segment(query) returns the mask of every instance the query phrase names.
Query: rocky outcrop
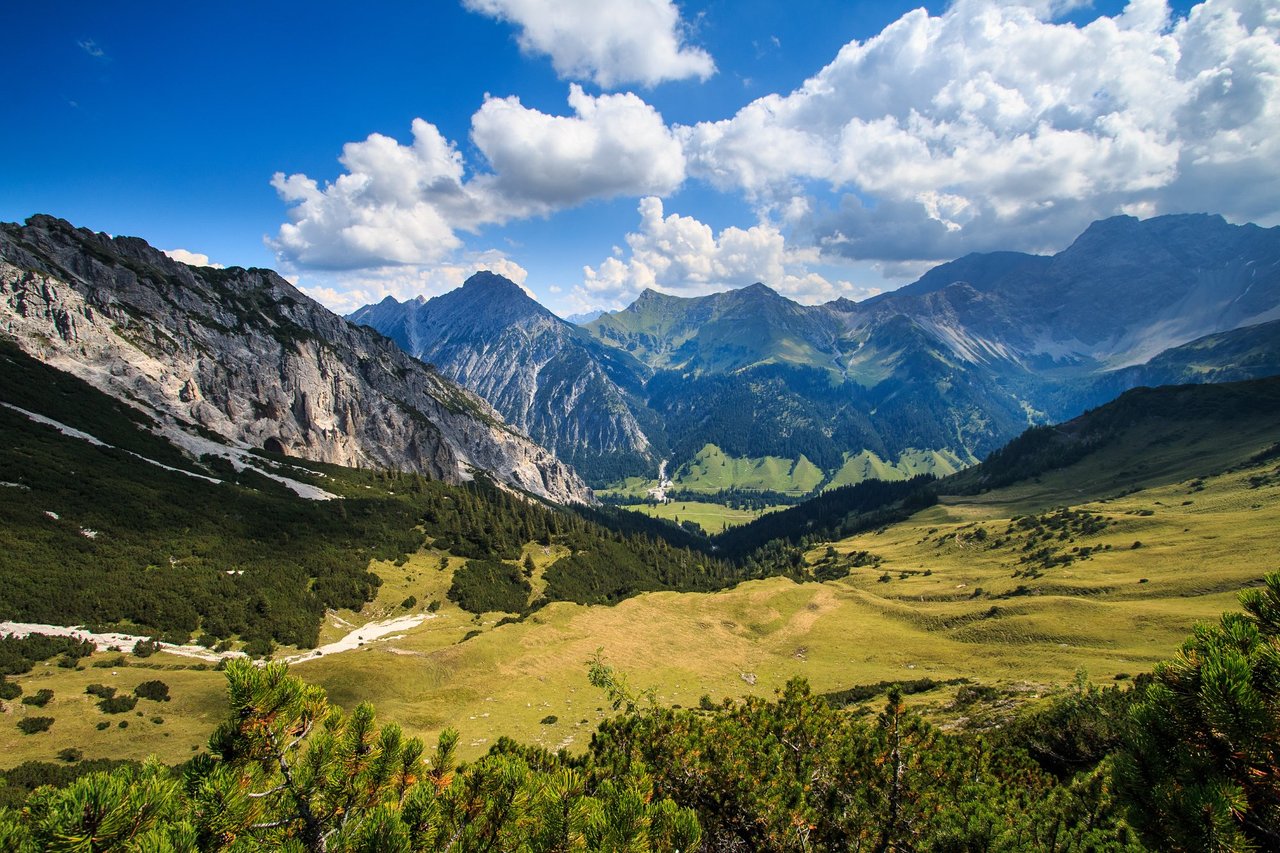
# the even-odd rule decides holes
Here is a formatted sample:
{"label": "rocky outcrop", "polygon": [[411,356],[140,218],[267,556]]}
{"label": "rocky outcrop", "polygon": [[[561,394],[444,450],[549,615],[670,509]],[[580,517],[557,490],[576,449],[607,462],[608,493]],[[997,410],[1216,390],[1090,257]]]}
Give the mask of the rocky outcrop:
{"label": "rocky outcrop", "polygon": [[484,473],[502,485],[556,502],[591,502],[591,492],[572,469],[506,423],[490,405],[402,351],[389,339],[334,315],[270,270],[193,268],[174,261],[138,238],[110,238],[47,216],[35,216],[24,225],[0,225],[0,327],[32,355],[88,381],[108,393],[186,425],[255,447],[270,446],[307,459],[359,467],[381,467],[417,471],[452,483]]}
{"label": "rocky outcrop", "polygon": [[590,476],[606,481],[622,473],[643,473],[657,466],[653,440],[662,441],[655,417],[640,400],[646,369],[632,358],[593,339],[589,334],[545,309],[511,281],[493,273],[479,271],[460,288],[434,299],[399,302],[391,297],[358,310],[347,318],[385,333],[407,351],[487,400],[509,421]]}

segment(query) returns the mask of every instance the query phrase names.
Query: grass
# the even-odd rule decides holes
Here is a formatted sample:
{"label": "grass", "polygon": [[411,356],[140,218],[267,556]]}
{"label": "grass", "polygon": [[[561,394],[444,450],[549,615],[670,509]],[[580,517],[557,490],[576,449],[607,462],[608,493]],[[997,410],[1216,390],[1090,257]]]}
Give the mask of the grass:
{"label": "grass", "polygon": [[962,458],[950,451],[908,449],[904,451],[896,463],[884,460],[868,449],[856,454],[845,454],[845,461],[841,468],[833,474],[825,488],[832,488],[859,483],[869,479],[894,480],[903,480],[926,473],[941,477],[954,473],[972,464],[975,460]]}
{"label": "grass", "polygon": [[[420,611],[433,599],[443,602],[435,616],[408,632],[352,651],[295,665],[296,673],[325,687],[344,706],[372,700],[381,716],[429,739],[448,725],[460,729],[462,758],[476,758],[501,734],[552,748],[582,749],[607,708],[603,696],[587,684],[586,663],[599,649],[639,687],[652,687],[660,703],[689,706],[750,693],[768,695],[796,674],[806,677],[818,693],[895,680],[969,678],[1006,696],[1031,697],[1071,682],[1080,668],[1101,684],[1145,671],[1174,653],[1194,624],[1236,607],[1236,593],[1275,569],[1274,531],[1280,528],[1280,475],[1276,461],[1223,472],[1278,437],[1262,428],[1224,442],[1209,435],[1184,435],[1180,446],[1147,435],[1147,449],[1125,443],[1034,481],[976,497],[951,497],[901,523],[832,544],[838,562],[867,551],[880,563],[853,568],[843,580],[799,585],[783,578],[749,582],[717,594],[649,593],[607,608],[554,603],[519,621],[499,625],[505,614],[468,615],[443,597],[460,559],[427,547],[402,563],[373,563],[383,582],[376,599],[361,611],[333,614],[351,625],[406,613],[401,603],[412,594]],[[9,702],[0,727],[4,764],[50,758],[65,746],[78,746],[89,757],[140,757],[153,752],[166,761],[180,761],[205,739],[222,712],[222,676],[160,654],[145,663],[178,669],[67,670],[49,664],[17,679],[27,695],[48,686],[55,698],[41,710]],[[122,731],[82,693],[88,682],[119,684],[122,693],[153,677],[170,684],[173,702],[124,715],[131,725]],[[1093,531],[1070,525],[1046,540],[1012,520],[1029,515],[1045,517],[1064,504],[1088,514]],[[954,685],[908,697],[936,719],[950,720]],[[1046,547],[1061,555],[1088,547],[1089,556],[1037,569],[1022,558]],[[56,718],[49,733],[19,734],[15,721],[25,713]],[[535,597],[544,569],[565,552],[532,545]],[[351,630],[330,618],[322,642]],[[825,542],[807,554],[811,563],[826,559]]]}
{"label": "grass", "polygon": [[[749,458],[728,456],[714,444],[707,444],[693,459],[681,466],[672,476],[673,487],[709,495],[728,489],[780,492],[797,496],[809,494],[827,478],[823,471],[803,456],[796,460],[772,456]],[[657,480],[638,477],[630,477],[599,492],[604,495],[644,497],[650,488],[658,486]]]}
{"label": "grass", "polygon": [[[832,488],[859,483],[869,479],[902,480],[924,473],[946,476],[973,464],[976,460],[961,457],[950,451],[907,449],[896,462],[886,461],[870,451],[846,455],[842,467],[828,475],[804,457],[794,460],[777,457],[743,458],[727,456],[716,445],[708,444],[689,462],[679,468],[673,476],[673,488],[711,494],[724,489],[774,491],[799,496],[808,494],[819,487]],[[604,495],[643,496],[658,484],[656,480],[639,477],[630,477],[600,491]],[[712,518],[713,527],[703,527],[710,532],[718,532],[720,519]]]}
{"label": "grass", "polygon": [[[185,760],[205,745],[214,727],[225,715],[225,681],[221,673],[194,661],[162,653],[142,661],[127,654],[128,667],[98,668],[91,664],[118,657],[118,653],[98,653],[84,660],[78,670],[59,667],[52,662],[38,664],[32,672],[16,678],[27,695],[45,687],[54,691],[53,699],[42,709],[24,706],[14,699],[0,716],[0,750],[5,768],[30,760],[56,761],[58,752],[67,747],[81,748],[85,758],[143,759],[153,754],[172,764]],[[96,683],[117,688],[117,694],[130,694],[139,683],[159,679],[169,685],[171,699],[168,703],[139,699],[134,710],[120,714],[107,714],[98,709],[98,697],[84,693],[87,686]],[[25,716],[49,716],[55,720],[49,731],[30,735],[21,734],[16,723]]]}
{"label": "grass", "polygon": [[775,511],[784,507],[770,506],[762,510],[736,509],[719,504],[695,501],[676,501],[671,503],[630,505],[627,509],[641,512],[653,517],[681,521],[693,521],[709,534],[715,534],[728,527],[733,527],[751,522],[765,513]]}
{"label": "grass", "polygon": [[673,479],[675,487],[699,492],[715,492],[723,489],[736,488],[783,492],[798,495],[810,493],[824,480],[823,472],[805,457],[795,460],[769,456],[754,459],[730,457],[713,444],[707,444],[693,459],[678,470]]}

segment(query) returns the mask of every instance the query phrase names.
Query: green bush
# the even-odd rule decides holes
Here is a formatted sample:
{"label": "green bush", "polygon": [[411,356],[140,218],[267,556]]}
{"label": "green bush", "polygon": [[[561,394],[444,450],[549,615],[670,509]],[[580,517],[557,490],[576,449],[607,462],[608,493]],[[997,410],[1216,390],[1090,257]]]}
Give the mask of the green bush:
{"label": "green bush", "polygon": [[85,694],[96,696],[101,699],[108,699],[114,696],[117,692],[117,688],[97,683],[93,683],[88,685],[85,689]]}
{"label": "green bush", "polygon": [[33,695],[26,696],[21,700],[22,704],[39,707],[44,707],[52,699],[54,694],[52,690],[48,688],[43,688]]}
{"label": "green bush", "polygon": [[116,695],[116,696],[101,699],[98,703],[99,708],[105,713],[112,714],[124,713],[133,710],[138,700],[137,696],[127,695]]}
{"label": "green bush", "polygon": [[169,688],[165,682],[158,680],[151,680],[140,683],[133,691],[134,695],[140,698],[160,702],[166,702],[170,701]]}
{"label": "green bush", "polygon": [[248,640],[244,645],[243,650],[245,654],[252,658],[265,658],[272,654],[275,649],[275,644],[268,638],[259,637]]}
{"label": "green bush", "polygon": [[24,733],[29,735],[46,731],[51,727],[54,722],[53,717],[26,717],[19,720],[17,724],[18,729]]}

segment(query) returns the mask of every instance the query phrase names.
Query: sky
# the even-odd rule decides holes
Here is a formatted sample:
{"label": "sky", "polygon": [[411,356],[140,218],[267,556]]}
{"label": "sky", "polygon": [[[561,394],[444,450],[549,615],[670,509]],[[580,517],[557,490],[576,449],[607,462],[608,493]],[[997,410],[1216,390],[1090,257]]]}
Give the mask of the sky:
{"label": "sky", "polygon": [[559,314],[624,307],[644,288],[694,296],[760,281],[804,303],[865,297],[909,283],[934,264],[976,251],[1059,252],[1093,220],[1119,214],[1220,213],[1232,222],[1280,223],[1280,3],[1273,1],[956,0],[950,3],[843,0],[398,0],[358,5],[327,0],[205,3],[48,1],[0,7],[6,129],[0,136],[0,221],[47,212],[96,231],[137,236],[189,263],[271,267],[340,314],[381,299],[445,293],[479,268],[506,274]]}

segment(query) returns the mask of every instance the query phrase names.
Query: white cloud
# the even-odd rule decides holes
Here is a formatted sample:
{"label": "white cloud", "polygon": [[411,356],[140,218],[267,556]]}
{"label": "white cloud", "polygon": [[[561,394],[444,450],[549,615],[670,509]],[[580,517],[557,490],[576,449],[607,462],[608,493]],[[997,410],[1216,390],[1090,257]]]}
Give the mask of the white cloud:
{"label": "white cloud", "polygon": [[92,39],[81,39],[76,44],[90,56],[96,59],[101,59],[105,58],[105,51]]}
{"label": "white cloud", "polygon": [[685,178],[683,148],[655,109],[632,93],[593,97],[573,83],[568,100],[574,116],[554,116],[524,107],[516,97],[488,99],[472,119],[472,138],[493,169],[493,176],[483,179],[506,203],[542,211],[572,206],[591,198],[608,198],[622,195],[665,194],[677,188]]}
{"label": "white cloud", "polygon": [[572,303],[580,306],[608,304],[620,308],[647,287],[680,296],[695,296],[744,286],[760,281],[792,299],[809,303],[827,301],[842,296],[869,295],[845,281],[832,282],[808,268],[819,261],[818,250],[790,248],[779,229],[766,221],[746,229],[729,226],[716,235],[710,226],[691,217],[665,213],[661,199],[646,196],[638,205],[641,218],[639,230],[626,236],[629,253],[616,248],[614,254],[597,265],[584,267],[584,282],[574,291]]}
{"label": "white cloud", "polygon": [[179,248],[161,251],[173,260],[192,266],[201,267],[211,267],[217,269],[225,268],[222,264],[212,263],[208,255],[200,253],[191,252],[185,249]]}
{"label": "white cloud", "polygon": [[649,87],[665,81],[693,78],[706,79],[716,71],[713,60],[704,50],[685,44],[685,27],[673,0],[483,0],[464,0],[464,5],[471,10],[519,26],[518,42],[524,53],[547,55],[561,79],[591,80],[603,88],[615,88],[624,83],[639,83]]}
{"label": "white cloud", "polygon": [[517,98],[489,98],[472,118],[472,139],[492,170],[468,177],[462,154],[432,123],[416,118],[412,125],[413,143],[406,145],[379,133],[345,145],[339,159],[346,172],[324,186],[306,175],[276,173],[271,183],[289,207],[289,220],[267,241],[286,265],[317,269],[366,269],[385,265],[438,263],[452,256],[463,244],[456,232],[534,215],[544,215],[597,198],[671,192],[685,179],[683,149],[658,112],[634,94],[590,96],[573,84],[569,94],[572,116],[553,116],[523,106]]}
{"label": "white cloud", "polygon": [[501,253],[493,250],[467,254],[455,260],[431,266],[390,266],[365,270],[307,275],[293,281],[302,291],[339,315],[346,315],[365,305],[378,302],[389,295],[403,302],[421,296],[430,297],[442,294],[460,286],[477,271],[488,270],[508,278],[534,297],[526,285],[528,274],[527,270]]}
{"label": "white cloud", "polygon": [[1053,21],[1063,4],[958,0],[937,18],[915,9],[864,42],[850,42],[827,66],[790,95],[769,95],[746,106],[730,119],[680,129],[691,174],[771,205],[815,184],[849,194],[837,210],[807,214],[811,237],[831,253],[893,259],[944,257],[975,249],[1059,247],[1094,219],[1131,209],[1167,212],[1208,209],[1238,220],[1275,221],[1280,214],[1280,8],[1271,0],[1207,0],[1175,25],[1163,0],[1133,0],[1119,16],[1098,18],[1084,27]]}

